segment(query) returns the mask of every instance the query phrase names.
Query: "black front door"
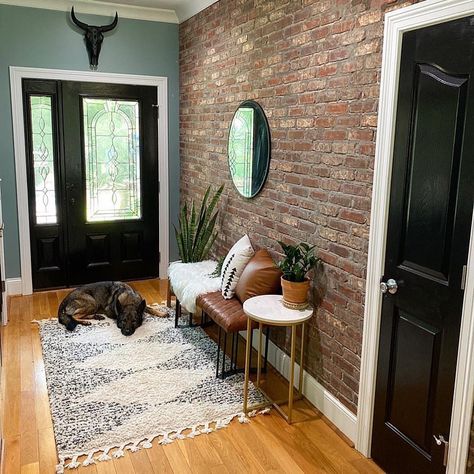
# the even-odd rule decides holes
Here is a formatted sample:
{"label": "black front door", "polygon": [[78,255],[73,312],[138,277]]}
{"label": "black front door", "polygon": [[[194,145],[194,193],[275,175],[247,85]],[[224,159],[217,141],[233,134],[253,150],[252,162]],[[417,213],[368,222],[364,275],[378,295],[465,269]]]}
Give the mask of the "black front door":
{"label": "black front door", "polygon": [[33,286],[36,289],[71,286],[94,281],[114,279],[121,280],[155,277],[158,273],[158,169],[156,117],[153,106],[156,102],[156,87],[70,82],[29,80],[24,82],[24,97],[28,154],[28,179]]}
{"label": "black front door", "polygon": [[384,280],[396,280],[399,289],[393,294],[387,292],[383,299],[373,432],[372,453],[374,460],[389,473],[440,473],[445,471],[445,441],[449,440],[449,433],[463,296],[464,267],[467,261],[474,188],[474,22],[468,18],[406,33],[403,39],[390,203]]}

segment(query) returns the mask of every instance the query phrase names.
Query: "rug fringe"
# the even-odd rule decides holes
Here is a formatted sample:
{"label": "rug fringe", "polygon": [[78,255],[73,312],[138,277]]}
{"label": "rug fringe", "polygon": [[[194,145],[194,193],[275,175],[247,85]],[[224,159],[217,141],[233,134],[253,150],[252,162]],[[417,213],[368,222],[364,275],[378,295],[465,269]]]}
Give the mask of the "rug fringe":
{"label": "rug fringe", "polygon": [[51,317],[49,318],[35,319],[30,322],[36,324],[40,325],[44,323],[44,322],[56,320],[59,319],[56,317]]}
{"label": "rug fringe", "polygon": [[[56,474],[64,474],[64,469],[73,469],[82,466],[86,467],[97,462],[103,462],[123,457],[126,449],[132,452],[138,451],[142,448],[152,448],[152,442],[157,438],[161,437],[157,444],[166,445],[171,443],[176,439],[193,438],[201,434],[208,434],[228,426],[234,418],[238,418],[239,423],[249,423],[251,418],[259,415],[263,415],[270,412],[270,408],[266,408],[262,410],[250,412],[246,415],[242,412],[219,419],[194,425],[190,428],[185,428],[168,432],[145,436],[138,440],[131,441],[121,445],[109,446],[92,450],[86,453],[82,452],[59,458],[59,463],[56,467]],[[78,458],[84,455],[88,457],[82,462],[78,462]],[[186,436],[182,431],[191,430]],[[109,452],[114,448],[118,448],[110,455]],[[66,459],[72,459],[69,463],[65,464]],[[101,454],[94,458],[97,453]]]}

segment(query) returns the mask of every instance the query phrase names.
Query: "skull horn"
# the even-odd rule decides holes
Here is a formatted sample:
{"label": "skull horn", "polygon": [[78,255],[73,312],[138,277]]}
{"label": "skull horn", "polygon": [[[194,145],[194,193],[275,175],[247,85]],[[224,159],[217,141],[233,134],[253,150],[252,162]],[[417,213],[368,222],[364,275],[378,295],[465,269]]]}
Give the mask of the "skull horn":
{"label": "skull horn", "polygon": [[80,21],[76,16],[74,11],[74,7],[72,7],[71,12],[71,18],[75,25],[82,29],[82,30],[87,31],[88,27],[88,25]]}
{"label": "skull horn", "polygon": [[118,14],[117,11],[114,19],[112,23],[108,25],[102,26],[99,27],[100,31],[103,33],[113,30],[117,25],[118,23]]}

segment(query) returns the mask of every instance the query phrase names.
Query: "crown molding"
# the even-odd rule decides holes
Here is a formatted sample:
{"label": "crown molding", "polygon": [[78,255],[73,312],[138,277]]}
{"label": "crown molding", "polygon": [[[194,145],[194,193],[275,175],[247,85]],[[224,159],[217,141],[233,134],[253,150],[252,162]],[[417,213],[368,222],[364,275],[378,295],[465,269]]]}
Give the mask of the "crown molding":
{"label": "crown molding", "polygon": [[[120,3],[113,3],[97,1],[83,0],[42,0],[39,7],[38,0],[0,0],[0,4],[44,9],[62,11],[69,11],[73,5],[77,13],[90,14],[106,16],[112,16],[118,11],[120,18],[125,18],[149,21],[172,23],[179,23],[177,14],[174,10],[125,5]],[[198,5],[214,2],[200,0],[192,3]],[[185,7],[186,12],[189,10],[195,10],[194,4],[191,8]],[[190,15],[193,16],[200,9]]]}
{"label": "crown molding", "polygon": [[180,7],[176,8],[176,13],[178,17],[180,23],[184,22],[201,11],[207,8],[219,0],[190,0]]}

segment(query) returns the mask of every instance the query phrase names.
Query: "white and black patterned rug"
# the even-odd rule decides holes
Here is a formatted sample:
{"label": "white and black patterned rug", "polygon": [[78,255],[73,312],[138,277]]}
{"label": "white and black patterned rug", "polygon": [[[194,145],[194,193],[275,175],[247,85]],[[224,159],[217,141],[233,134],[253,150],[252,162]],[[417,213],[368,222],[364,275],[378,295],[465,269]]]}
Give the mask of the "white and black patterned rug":
{"label": "white and black patterned rug", "polygon": [[[142,326],[130,337],[123,336],[113,320],[95,322],[90,326],[79,326],[70,333],[54,319],[39,321],[49,397],[59,461],[57,472],[76,467],[123,456],[125,448],[132,451],[152,447],[152,440],[165,445],[176,439],[189,438],[225,427],[236,415],[242,423],[249,420],[242,414],[243,392],[243,374],[237,374],[222,380],[215,377],[216,345],[201,328],[174,328],[174,317],[166,318],[146,317]],[[262,396],[251,383],[249,391],[250,403],[263,402]],[[77,458],[85,455],[86,459],[81,464]]]}

